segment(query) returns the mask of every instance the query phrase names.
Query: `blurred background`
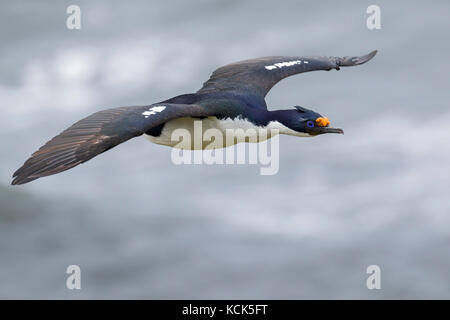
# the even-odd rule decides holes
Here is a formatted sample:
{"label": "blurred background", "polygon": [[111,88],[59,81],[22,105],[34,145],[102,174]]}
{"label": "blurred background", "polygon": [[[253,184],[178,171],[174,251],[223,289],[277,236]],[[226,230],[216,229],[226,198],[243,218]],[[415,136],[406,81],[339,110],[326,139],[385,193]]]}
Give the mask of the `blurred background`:
{"label": "blurred background", "polygon": [[[131,1],[0,1],[0,138],[0,298],[65,299],[89,298],[284,299],[361,299],[450,298],[450,162],[449,57],[449,2],[375,1]],[[345,128],[345,136],[329,135],[308,139],[285,136],[280,137],[280,170],[276,176],[261,176],[256,165],[173,165],[170,159],[171,149],[138,138],[121,145],[72,170],[21,186],[10,186],[12,173],[41,145],[74,122],[98,110],[114,106],[150,104],[183,93],[196,92],[216,67],[238,60],[271,55],[360,55],[378,48],[379,54],[368,64],[339,71],[307,73],[283,80],[266,97],[270,109],[302,105],[329,117],[334,126]],[[81,266],[82,290],[66,290],[66,267],[72,264]],[[366,267],[373,264],[381,266],[381,290],[366,289]],[[66,8],[73,4],[80,5],[82,30],[66,29]],[[381,6],[381,30],[366,29],[367,9],[372,3]]]}

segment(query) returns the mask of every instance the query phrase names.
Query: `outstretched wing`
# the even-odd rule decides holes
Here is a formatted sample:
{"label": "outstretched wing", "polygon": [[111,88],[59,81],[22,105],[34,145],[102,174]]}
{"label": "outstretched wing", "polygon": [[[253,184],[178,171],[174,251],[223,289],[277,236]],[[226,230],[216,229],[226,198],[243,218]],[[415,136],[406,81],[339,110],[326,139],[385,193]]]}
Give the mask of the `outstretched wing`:
{"label": "outstretched wing", "polygon": [[221,91],[247,91],[265,97],[268,92],[276,83],[285,78],[300,73],[319,70],[329,70],[334,69],[339,70],[340,67],[353,66],[362,64],[368,61],[374,57],[377,52],[376,50],[366,55],[357,57],[288,57],[284,56],[268,57],[254,59],[237,62],[224,66],[214,71],[209,80],[203,84],[203,86],[197,93],[205,93]]}
{"label": "outstretched wing", "polygon": [[104,152],[123,142],[143,134],[152,128],[172,119],[189,116],[208,116],[208,111],[199,105],[167,104],[131,107],[122,107],[104,110],[93,114],[79,121],[48,142],[32,155],[13,175],[12,185],[23,184],[42,177],[55,174],[69,169],[94,157],[99,154]]}

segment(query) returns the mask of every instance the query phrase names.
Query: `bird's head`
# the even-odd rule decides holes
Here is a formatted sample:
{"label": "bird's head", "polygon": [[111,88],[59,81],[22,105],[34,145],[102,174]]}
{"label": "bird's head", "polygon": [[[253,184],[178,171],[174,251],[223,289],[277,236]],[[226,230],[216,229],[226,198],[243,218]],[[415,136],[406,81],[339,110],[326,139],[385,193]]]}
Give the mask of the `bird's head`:
{"label": "bird's head", "polygon": [[345,132],[339,128],[334,128],[330,127],[330,122],[327,118],[312,110],[299,106],[295,106],[295,110],[285,110],[282,115],[280,120],[281,123],[292,131],[285,132],[286,134],[304,136],[314,136],[327,133],[335,133],[342,134]]}

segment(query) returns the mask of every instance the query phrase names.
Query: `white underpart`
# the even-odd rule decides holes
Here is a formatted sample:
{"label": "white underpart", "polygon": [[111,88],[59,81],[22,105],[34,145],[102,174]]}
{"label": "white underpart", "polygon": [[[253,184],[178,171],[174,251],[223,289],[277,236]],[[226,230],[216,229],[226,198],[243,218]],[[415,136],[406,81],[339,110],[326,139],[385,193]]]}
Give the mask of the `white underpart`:
{"label": "white underpart", "polygon": [[[274,65],[269,65],[265,66],[265,69],[270,70],[286,67],[291,67],[289,66],[297,65],[302,63],[302,60],[293,60],[291,61],[283,62],[272,64]],[[310,62],[306,61],[303,61],[303,63],[307,64]]]}
{"label": "white underpart", "polygon": [[155,107],[151,107],[148,111],[143,112],[142,115],[144,115],[145,118],[147,118],[151,115],[153,115],[157,113],[161,112],[166,109],[166,106],[153,106]]}
{"label": "white underpart", "polygon": [[[260,142],[279,134],[283,134],[302,137],[310,137],[309,134],[295,131],[285,126],[277,121],[272,121],[267,124],[267,126],[257,126],[246,119],[230,118],[219,120],[215,117],[209,117],[204,119],[184,118],[180,118],[169,121],[165,124],[160,136],[156,137],[149,135],[145,135],[150,141],[154,143],[173,147],[179,145],[179,141],[171,139],[173,132],[178,129],[183,129],[187,130],[192,138],[194,137],[194,121],[201,121],[202,135],[209,129],[215,129],[219,131],[223,138],[224,143],[223,147],[227,147],[235,144],[240,139],[244,139],[245,137],[249,137],[248,133],[255,132],[257,136],[251,136],[254,140],[252,141]],[[210,143],[209,141],[199,144],[200,148],[195,148],[193,140],[191,143],[191,148],[185,148],[188,149],[203,149]],[[232,130],[236,139],[226,139],[227,133]]]}

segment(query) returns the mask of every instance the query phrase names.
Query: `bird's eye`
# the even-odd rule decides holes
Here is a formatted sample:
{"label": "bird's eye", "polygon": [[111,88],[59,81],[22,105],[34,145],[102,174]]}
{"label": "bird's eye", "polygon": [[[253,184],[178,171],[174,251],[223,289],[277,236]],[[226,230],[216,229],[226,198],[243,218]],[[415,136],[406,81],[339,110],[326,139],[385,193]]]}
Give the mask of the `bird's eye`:
{"label": "bird's eye", "polygon": [[306,125],[307,123],[307,127],[311,128],[314,127],[314,122],[310,120],[308,121],[307,121]]}

